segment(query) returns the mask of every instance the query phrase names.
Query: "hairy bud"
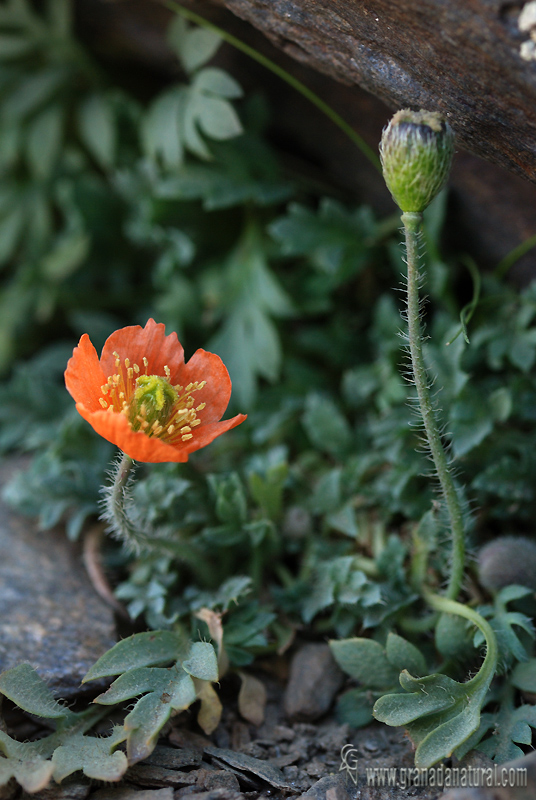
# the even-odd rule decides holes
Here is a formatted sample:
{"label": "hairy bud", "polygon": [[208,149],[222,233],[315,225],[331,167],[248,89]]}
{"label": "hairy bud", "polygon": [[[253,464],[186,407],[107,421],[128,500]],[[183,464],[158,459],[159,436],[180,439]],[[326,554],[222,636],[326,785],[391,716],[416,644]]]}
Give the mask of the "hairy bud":
{"label": "hairy bud", "polygon": [[422,213],[444,186],[449,175],[454,148],[454,134],[451,128],[439,113],[421,110],[417,112],[405,109],[397,112],[383,131],[380,147],[380,155],[385,181],[396,203],[404,213]]}
{"label": "hairy bud", "polygon": [[492,592],[496,592],[508,585],[515,584],[536,590],[536,542],[525,537],[505,536],[496,539],[483,547],[478,554],[478,568],[479,580],[482,586]]}

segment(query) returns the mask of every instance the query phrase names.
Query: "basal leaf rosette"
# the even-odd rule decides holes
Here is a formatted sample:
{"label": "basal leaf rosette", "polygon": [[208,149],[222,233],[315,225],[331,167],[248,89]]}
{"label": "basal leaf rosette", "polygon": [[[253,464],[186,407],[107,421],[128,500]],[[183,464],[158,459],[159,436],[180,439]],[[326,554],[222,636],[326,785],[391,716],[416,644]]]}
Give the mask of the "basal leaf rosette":
{"label": "basal leaf rosette", "polygon": [[214,439],[243,422],[247,416],[240,414],[228,420],[221,420],[229,402],[232,387],[227,369],[218,355],[199,349],[186,364],[183,350],[175,332],[165,335],[165,326],[150,319],[145,326],[129,326],[114,332],[105,342],[100,359],[88,335],[83,334],[68,363],[65,375],[66,386],[75,401],[78,412],[100,435],[117,446],[133,460],[144,462],[186,462],[190,454],[211,443]]}

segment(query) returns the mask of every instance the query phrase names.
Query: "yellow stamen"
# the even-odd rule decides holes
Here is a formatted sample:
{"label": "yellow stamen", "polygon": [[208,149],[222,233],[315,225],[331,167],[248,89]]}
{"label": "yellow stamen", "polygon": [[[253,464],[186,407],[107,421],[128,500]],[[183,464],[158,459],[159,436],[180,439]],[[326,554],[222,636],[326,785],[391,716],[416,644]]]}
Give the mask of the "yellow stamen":
{"label": "yellow stamen", "polygon": [[[149,361],[147,357],[142,358],[143,366],[141,370],[139,364],[131,362],[129,358],[120,359],[119,353],[114,351],[115,369],[101,389],[103,396],[99,400],[100,406],[111,413],[125,413],[134,431],[142,431],[150,437],[158,437],[171,444],[188,441],[193,438],[193,430],[201,424],[202,420],[197,418],[197,413],[207,408],[204,402],[195,405],[193,394],[206,386],[206,381],[192,381],[186,386],[171,384],[171,367],[166,364],[161,369],[164,375],[149,374]],[[151,395],[148,400],[143,394]]]}

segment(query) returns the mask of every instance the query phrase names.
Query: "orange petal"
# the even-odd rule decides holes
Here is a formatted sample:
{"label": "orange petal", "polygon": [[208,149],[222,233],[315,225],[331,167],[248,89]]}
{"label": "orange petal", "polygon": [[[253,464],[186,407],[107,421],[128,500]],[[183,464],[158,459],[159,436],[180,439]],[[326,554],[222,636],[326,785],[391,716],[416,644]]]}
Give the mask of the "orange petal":
{"label": "orange petal", "polygon": [[195,429],[195,433],[193,438],[184,443],[184,451],[189,454],[208,445],[219,436],[229,430],[237,426],[247,419],[247,415],[240,414],[228,420],[224,420],[219,422],[208,423],[207,425],[202,425]]}
{"label": "orange petal", "polygon": [[86,333],[81,338],[78,346],[74,349],[72,357],[68,362],[65,374],[66,387],[76,402],[82,404],[90,411],[100,410],[99,398],[102,394],[101,386],[105,383],[106,379],[100,365],[97,353]]}
{"label": "orange petal", "polygon": [[198,418],[202,421],[201,429],[207,423],[215,422],[221,418],[227,407],[230,399],[232,386],[228,371],[219,356],[199,348],[187,363],[182,368],[179,375],[180,385],[185,386],[196,381],[206,381],[206,386],[193,394],[194,408],[203,403],[207,404],[205,408],[197,413]]}
{"label": "orange petal", "polygon": [[117,446],[135,461],[152,463],[175,462],[187,462],[188,454],[183,447],[174,447],[155,437],[150,437],[141,431],[133,432],[125,415],[121,413],[113,413],[102,410],[91,412],[81,404],[77,404],[76,408],[82,417],[91,424],[95,431],[103,437]]}
{"label": "orange petal", "polygon": [[104,373],[108,376],[116,372],[114,351],[118,353],[122,362],[128,357],[131,365],[137,363],[142,373],[144,372],[143,361],[144,356],[148,361],[148,374],[154,374],[164,376],[164,366],[168,366],[171,372],[170,379],[171,383],[179,382],[177,377],[184,363],[184,352],[175,332],[166,336],[164,323],[157,324],[151,317],[144,328],[140,326],[129,326],[112,333],[104,345],[101,357],[101,366]]}

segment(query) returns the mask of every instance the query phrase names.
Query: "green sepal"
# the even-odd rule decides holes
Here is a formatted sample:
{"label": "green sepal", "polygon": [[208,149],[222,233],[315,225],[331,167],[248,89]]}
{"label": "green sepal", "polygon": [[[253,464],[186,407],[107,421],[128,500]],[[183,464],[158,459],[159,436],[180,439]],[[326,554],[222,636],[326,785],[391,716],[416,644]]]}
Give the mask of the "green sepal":
{"label": "green sepal", "polygon": [[418,112],[405,109],[397,112],[383,131],[380,148],[380,155],[385,181],[396,203],[404,213],[422,213],[442,189],[449,175],[454,148],[454,134],[447,122],[437,113],[422,110]]}

